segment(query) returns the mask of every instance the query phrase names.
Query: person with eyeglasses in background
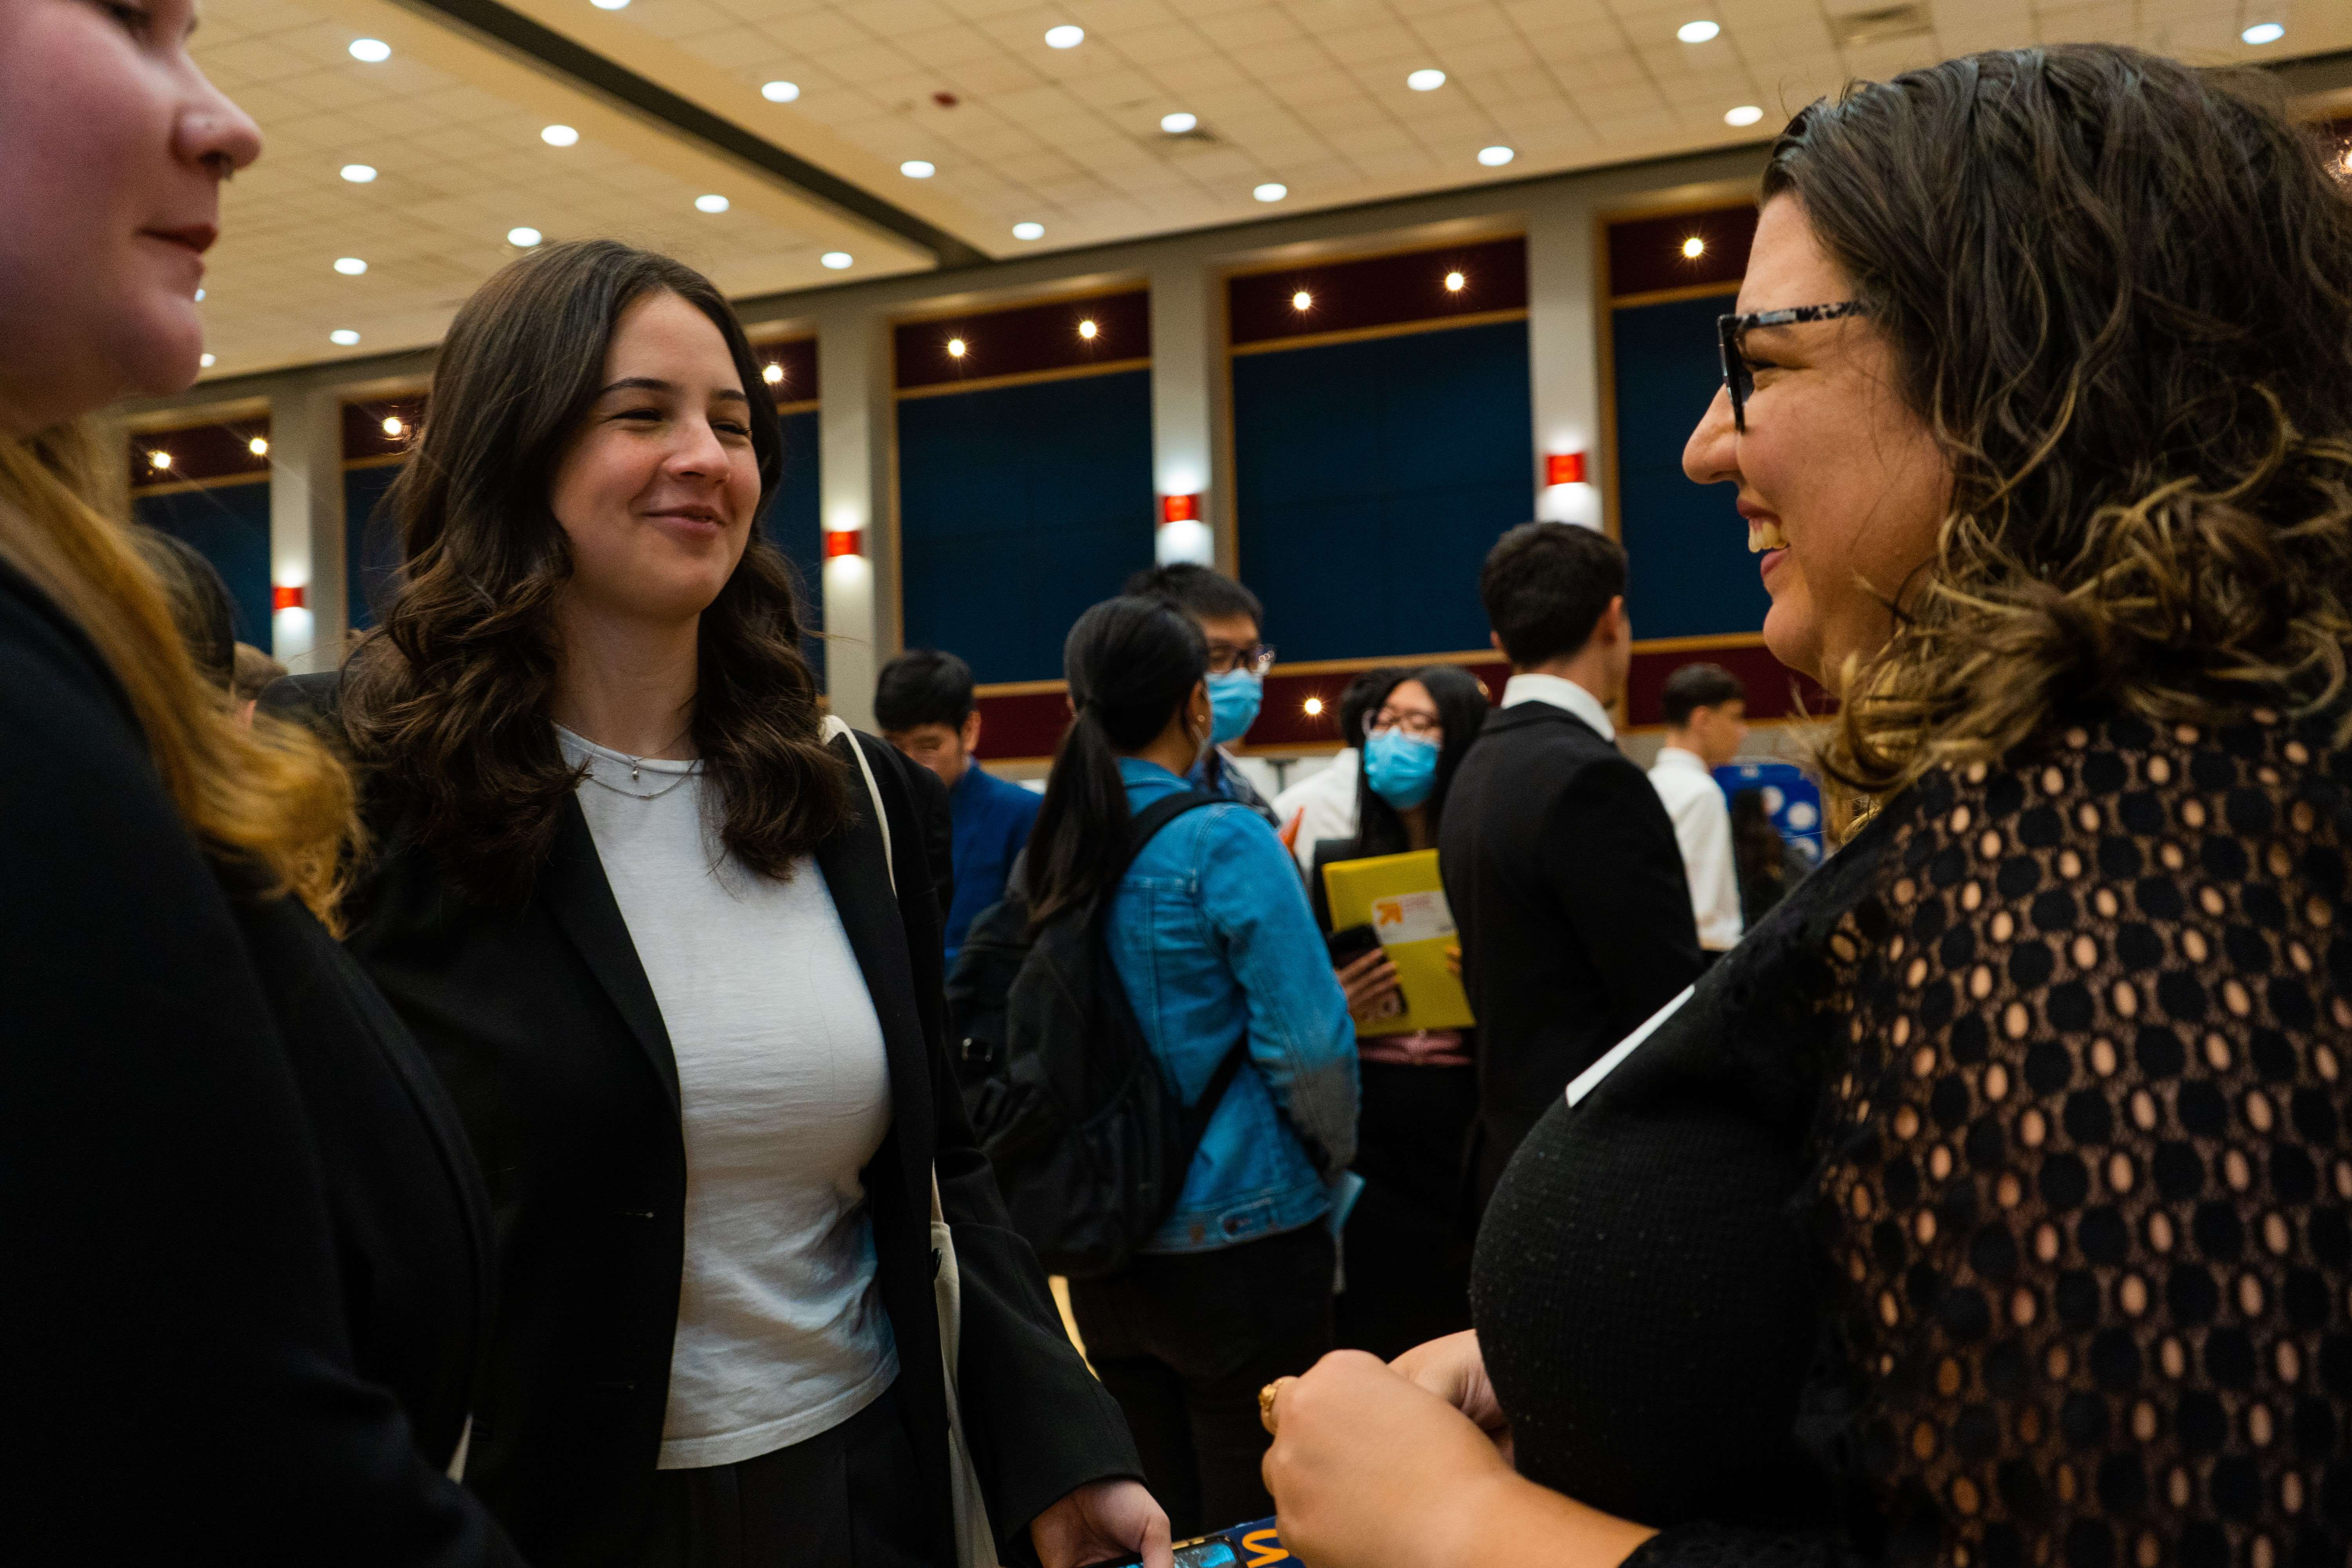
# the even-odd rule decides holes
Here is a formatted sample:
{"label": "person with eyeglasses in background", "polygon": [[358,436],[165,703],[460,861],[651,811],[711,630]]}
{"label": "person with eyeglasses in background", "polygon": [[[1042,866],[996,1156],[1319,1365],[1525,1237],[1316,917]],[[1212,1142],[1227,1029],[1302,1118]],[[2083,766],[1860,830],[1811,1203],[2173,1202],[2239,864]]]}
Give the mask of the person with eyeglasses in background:
{"label": "person with eyeglasses in background", "polygon": [[1365,721],[1388,691],[1408,673],[1402,666],[1382,666],[1360,671],[1350,680],[1333,708],[1341,746],[1327,766],[1286,787],[1271,804],[1303,871],[1313,870],[1317,846],[1324,839],[1343,839],[1356,833]]}
{"label": "person with eyeglasses in background", "polygon": [[[1337,1342],[1391,1359],[1420,1343],[1467,1328],[1471,1224],[1465,1160],[1477,1108],[1475,1030],[1382,1031],[1403,1009],[1396,968],[1377,947],[1335,970],[1358,1029],[1362,1101],[1353,1172],[1366,1183],[1344,1226],[1344,1284],[1336,1309]],[[1353,834],[1315,845],[1308,889],[1325,931],[1333,925],[1322,868],[1337,862],[1434,848],[1453,778],[1489,714],[1486,691],[1475,677],[1456,665],[1388,671],[1385,683],[1368,690],[1360,727],[1363,754]]]}
{"label": "person with eyeglasses in background", "polygon": [[1282,826],[1274,809],[1239,767],[1230,747],[1241,741],[1256,721],[1262,706],[1264,679],[1276,659],[1276,649],[1261,641],[1264,615],[1262,603],[1248,587],[1213,569],[1192,563],[1178,563],[1137,573],[1124,584],[1125,595],[1157,596],[1172,602],[1201,628],[1208,647],[1207,685],[1213,710],[1212,744],[1191,773],[1190,782],[1248,807],[1278,829]]}

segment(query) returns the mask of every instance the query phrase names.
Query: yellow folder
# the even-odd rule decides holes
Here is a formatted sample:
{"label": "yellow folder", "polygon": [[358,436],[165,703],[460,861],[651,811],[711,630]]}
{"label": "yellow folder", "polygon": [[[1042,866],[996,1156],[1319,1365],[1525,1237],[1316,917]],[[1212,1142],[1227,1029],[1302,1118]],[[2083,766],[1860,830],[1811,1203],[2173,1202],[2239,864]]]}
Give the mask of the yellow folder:
{"label": "yellow folder", "polygon": [[1323,869],[1334,931],[1370,924],[1397,971],[1407,1010],[1400,1016],[1358,1030],[1361,1035],[1379,1036],[1471,1027],[1475,1022],[1461,983],[1447,967],[1446,952],[1459,940],[1439,875],[1437,851],[1423,851],[1329,863]]}

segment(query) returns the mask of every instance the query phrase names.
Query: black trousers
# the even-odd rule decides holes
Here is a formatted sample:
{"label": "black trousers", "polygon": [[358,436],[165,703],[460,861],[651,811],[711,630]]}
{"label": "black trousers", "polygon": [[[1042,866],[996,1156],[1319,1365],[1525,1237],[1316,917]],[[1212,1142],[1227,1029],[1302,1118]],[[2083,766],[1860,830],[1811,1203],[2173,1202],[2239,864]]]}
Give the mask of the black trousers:
{"label": "black trousers", "polygon": [[1167,1511],[1178,1539],[1269,1516],[1275,1510],[1259,1469],[1269,1439],[1260,1422],[1257,1392],[1278,1376],[1302,1373],[1333,1346],[1332,1289],[1336,1252],[1328,1228],[1320,1221],[1295,1231],[1206,1253],[1142,1255],[1117,1276],[1071,1283],[1071,1305],[1090,1361],[1125,1414],[1142,1458],[1147,1482]]}
{"label": "black trousers", "polygon": [[1477,1095],[1475,1067],[1421,1067],[1367,1060],[1360,1065],[1361,1100],[1355,1171],[1366,1184],[1345,1229],[1345,1289],[1336,1303],[1337,1344],[1392,1360],[1413,1346],[1471,1327],[1468,1284],[1473,1237],[1465,1157]]}
{"label": "black trousers", "polygon": [[645,1568],[954,1568],[951,1552],[942,1563],[922,1523],[929,1511],[912,1503],[924,1488],[894,1388],[841,1426],[800,1443],[730,1466],[656,1471],[656,1546]]}

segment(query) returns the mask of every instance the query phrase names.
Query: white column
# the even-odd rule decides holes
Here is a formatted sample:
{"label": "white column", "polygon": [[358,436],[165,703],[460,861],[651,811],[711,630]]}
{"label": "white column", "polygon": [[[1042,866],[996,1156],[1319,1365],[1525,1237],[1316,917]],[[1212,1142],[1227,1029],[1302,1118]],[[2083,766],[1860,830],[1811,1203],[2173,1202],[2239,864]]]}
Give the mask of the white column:
{"label": "white column", "polygon": [[[1606,329],[1605,301],[1599,298],[1592,213],[1587,202],[1555,193],[1528,214],[1529,334],[1538,518],[1603,527],[1601,487],[1603,479],[1599,380],[1599,332]],[[1584,452],[1586,482],[1546,487],[1543,463],[1547,455]]]}
{"label": "white column", "polygon": [[[1231,573],[1235,563],[1218,559],[1218,518],[1230,515],[1223,477],[1218,473],[1214,390],[1220,357],[1221,313],[1214,309],[1213,281],[1199,261],[1181,255],[1156,267],[1150,279],[1155,495],[1154,554],[1159,564],[1184,562],[1218,565]],[[1194,494],[1202,498],[1199,519],[1161,523],[1158,497]]]}
{"label": "white column", "polygon": [[331,389],[297,385],[272,395],[270,413],[270,546],[272,587],[302,589],[302,607],[273,610],[270,628],[273,656],[297,674],[337,668],[348,622],[346,607],[341,397]]}
{"label": "white column", "polygon": [[859,553],[825,558],[822,584],[826,644],[827,684],[832,710],[855,727],[872,729],[873,696],[879,668],[898,647],[895,485],[895,407],[888,358],[888,326],[869,306],[837,307],[820,316],[818,325],[822,525],[827,535],[853,531],[859,536]]}

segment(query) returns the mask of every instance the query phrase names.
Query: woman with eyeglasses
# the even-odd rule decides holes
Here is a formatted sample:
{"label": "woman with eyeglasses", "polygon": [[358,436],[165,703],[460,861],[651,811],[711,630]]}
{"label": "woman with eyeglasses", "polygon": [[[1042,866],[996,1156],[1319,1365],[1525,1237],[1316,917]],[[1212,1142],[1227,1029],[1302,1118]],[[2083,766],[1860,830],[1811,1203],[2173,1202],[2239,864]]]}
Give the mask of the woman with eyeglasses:
{"label": "woman with eyeglasses", "polygon": [[[1391,1358],[1417,1344],[1468,1327],[1469,1198],[1463,1163],[1477,1106],[1474,1030],[1395,1030],[1403,1005],[1394,964],[1376,947],[1336,969],[1358,1033],[1363,1095],[1354,1171],[1365,1183],[1345,1223],[1345,1279],[1336,1313],[1338,1344]],[[1489,702],[1478,679],[1458,666],[1438,665],[1402,674],[1367,704],[1354,836],[1317,843],[1308,889],[1326,931],[1332,926],[1323,868],[1337,862],[1434,848],[1452,775],[1485,722]]]}
{"label": "woman with eyeglasses", "polygon": [[2070,46],[1960,58],[1812,104],[1771,148],[1752,256],[1724,342],[1727,382],[1685,448],[1691,478],[1735,485],[1770,597],[1767,643],[1843,699],[1824,760],[1868,807],[1867,822],[1682,1001],[1570,1087],[1517,1152],[1488,1210],[1474,1265],[1474,1332],[1416,1349],[1393,1366],[1340,1354],[1275,1395],[1269,1469],[1286,1544],[1319,1568],[1446,1564],[2256,1568],[2343,1563],[2352,1546],[2352,204],[2318,142],[2231,81],[2119,47]]}
{"label": "woman with eyeglasses", "polygon": [[[1207,642],[1198,623],[1169,597],[1128,595],[1093,605],[1071,629],[1064,654],[1075,718],[1058,750],[1026,858],[1034,917],[1107,899],[1106,946],[1144,1037],[1185,1106],[1215,1105],[1171,1212],[1127,1266],[1108,1277],[1072,1280],[1070,1305],[1091,1363],[1127,1415],[1149,1482],[1180,1537],[1264,1518],[1272,1509],[1258,1469],[1265,1447],[1256,1395],[1269,1379],[1305,1369],[1331,1346],[1335,1259],[1330,1187],[1354,1153],[1358,1095],[1354,1036],[1291,857],[1270,826],[1244,805],[1188,784],[1215,733]],[[1179,795],[1197,801],[1142,842],[1114,887],[1101,883],[1139,815]]]}

